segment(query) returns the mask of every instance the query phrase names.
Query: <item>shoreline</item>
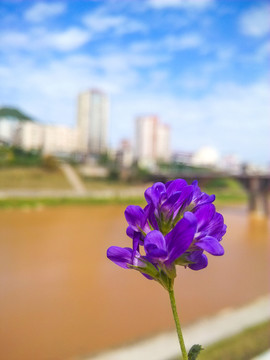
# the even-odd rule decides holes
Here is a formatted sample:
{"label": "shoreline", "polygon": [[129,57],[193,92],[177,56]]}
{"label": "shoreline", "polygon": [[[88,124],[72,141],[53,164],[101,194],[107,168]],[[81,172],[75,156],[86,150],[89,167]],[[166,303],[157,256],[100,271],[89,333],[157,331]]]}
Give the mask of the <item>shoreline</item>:
{"label": "shoreline", "polygon": [[[127,205],[131,203],[135,203],[142,206],[145,202],[144,195],[145,188],[140,186],[129,189],[115,190],[110,189],[102,190],[88,191],[84,193],[80,193],[68,190],[32,190],[28,189],[22,190],[0,190],[0,209],[4,209],[28,207],[34,208],[36,207],[82,205]],[[219,207],[228,206],[236,207],[245,206],[246,200],[244,196],[227,193],[228,194],[220,193],[214,189],[206,192],[211,193],[215,193],[216,195],[215,205]]]}
{"label": "shoreline", "polygon": [[[192,346],[195,341],[205,346],[209,346],[236,335],[247,329],[269,320],[270,319],[269,304],[269,300],[268,295],[264,295],[239,307],[225,308],[211,316],[202,318],[195,322],[189,324],[183,327],[183,331],[185,335],[185,341],[188,348]],[[148,360],[175,359],[179,357],[179,345],[175,330],[173,330],[153,335],[145,339],[141,339],[129,344],[124,344],[117,347],[106,349],[97,353],[89,355],[86,360],[122,360],[126,359],[133,360],[139,359],[147,357]]]}

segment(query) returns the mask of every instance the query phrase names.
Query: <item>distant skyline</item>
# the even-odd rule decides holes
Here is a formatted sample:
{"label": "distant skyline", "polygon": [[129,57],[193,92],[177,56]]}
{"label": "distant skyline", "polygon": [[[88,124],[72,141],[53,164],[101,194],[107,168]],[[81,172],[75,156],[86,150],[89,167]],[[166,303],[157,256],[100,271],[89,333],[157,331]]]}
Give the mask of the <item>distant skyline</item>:
{"label": "distant skyline", "polygon": [[270,164],[270,108],[269,104],[270,96],[269,65],[270,61],[270,0],[115,0],[40,1],[2,0],[0,4],[0,106],[15,106],[44,123],[74,126],[77,120],[77,103],[79,93],[91,88],[96,88],[107,93],[111,100],[109,138],[110,146],[116,146],[122,138],[132,138],[135,131],[135,117],[142,115],[155,114],[172,129],[172,149],[176,151],[194,151],[205,145],[214,146],[222,155],[237,154],[241,160],[263,165]]}

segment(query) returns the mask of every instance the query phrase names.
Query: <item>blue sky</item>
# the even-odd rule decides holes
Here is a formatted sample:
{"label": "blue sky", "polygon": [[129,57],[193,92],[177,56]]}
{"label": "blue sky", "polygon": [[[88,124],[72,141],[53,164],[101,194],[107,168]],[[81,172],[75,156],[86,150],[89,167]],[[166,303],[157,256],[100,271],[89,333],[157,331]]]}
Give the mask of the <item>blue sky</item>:
{"label": "blue sky", "polygon": [[110,122],[110,144],[115,147],[121,138],[132,138],[134,130],[134,120],[137,115],[155,114],[172,128],[172,150],[193,151],[205,145],[213,146],[222,154],[237,154],[241,160],[262,164],[269,164],[270,100],[269,66],[270,62],[270,2],[265,0],[109,0],[105,1],[93,0],[60,1],[2,0],[0,4],[0,106],[8,105],[20,108],[43,123],[75,125],[78,93],[90,88],[98,88],[108,93],[111,101]]}

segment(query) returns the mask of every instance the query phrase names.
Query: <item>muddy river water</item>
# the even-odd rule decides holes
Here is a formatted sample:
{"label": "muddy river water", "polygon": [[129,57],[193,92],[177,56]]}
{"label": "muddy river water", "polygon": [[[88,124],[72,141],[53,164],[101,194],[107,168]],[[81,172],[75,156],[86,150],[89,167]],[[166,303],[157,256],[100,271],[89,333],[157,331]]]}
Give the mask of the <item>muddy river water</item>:
{"label": "muddy river water", "polygon": [[[174,327],[167,293],[160,285],[143,277],[135,271],[121,269],[106,259],[106,250],[109,245],[129,246],[129,240],[125,234],[126,223],[123,214],[124,206],[103,205],[84,207],[60,207],[35,210],[1,210],[0,215],[0,359],[11,360],[57,360],[76,359],[100,350],[145,337]],[[267,293],[269,272],[268,263],[269,254],[268,231],[269,224],[266,219],[260,219],[249,216],[244,209],[222,209],[229,230],[223,241],[226,254],[222,257],[209,256],[209,266],[200,272],[179,268],[176,284],[176,296],[181,320],[184,325],[228,307],[239,306]]]}

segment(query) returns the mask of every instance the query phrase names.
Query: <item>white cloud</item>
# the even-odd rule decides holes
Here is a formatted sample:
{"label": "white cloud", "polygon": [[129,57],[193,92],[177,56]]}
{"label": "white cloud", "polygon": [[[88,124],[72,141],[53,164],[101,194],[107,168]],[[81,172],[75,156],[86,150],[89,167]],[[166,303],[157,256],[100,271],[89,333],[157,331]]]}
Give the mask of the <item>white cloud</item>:
{"label": "white cloud", "polygon": [[45,36],[43,41],[46,46],[46,43],[48,47],[51,47],[61,51],[67,51],[72,50],[78,48],[83,45],[90,40],[90,36],[89,32],[86,31],[78,28],[73,27],[61,32],[49,33]]}
{"label": "white cloud", "polygon": [[158,42],[143,41],[139,42],[135,42],[131,44],[129,48],[129,52],[141,54],[143,56],[146,54],[151,54],[152,57],[164,58],[168,58],[171,56],[170,52],[187,50],[194,49],[198,49],[202,51],[206,51],[209,46],[205,41],[201,34],[193,32],[188,32],[177,35],[170,35],[163,38],[160,38]]}
{"label": "white cloud", "polygon": [[126,20],[125,17],[121,16],[102,16],[95,14],[89,14],[85,16],[83,20],[86,25],[94,31],[97,32],[102,32],[123,26]]}
{"label": "white cloud", "polygon": [[77,55],[57,60],[52,61],[42,66],[35,63],[22,57],[17,56],[9,60],[8,66],[3,66],[3,71],[0,70],[2,81],[9,86],[0,89],[0,99],[3,104],[12,101],[14,105],[19,106],[30,114],[47,123],[75,124],[76,118],[76,103],[78,93],[86,89],[93,87],[97,87],[107,92],[116,96],[120,93],[124,92],[133,87],[138,81],[138,73],[128,65],[128,61],[124,60],[119,64],[120,55],[114,62],[107,59],[107,56],[96,58],[89,56]]}
{"label": "white cloud", "polygon": [[159,115],[163,122],[170,124],[172,131],[172,145],[173,149],[192,151],[204,145],[213,145],[222,153],[237,153],[243,159],[264,163],[270,158],[267,151],[270,110],[268,104],[270,94],[269,83],[261,81],[247,86],[242,86],[232,83],[220,83],[214,90],[208,91],[202,96],[196,99],[186,94],[182,96],[175,93],[169,93],[163,85],[169,81],[167,72],[152,69],[149,77],[143,78],[136,68],[142,60],[133,58],[133,53],[104,54],[97,57],[82,55],[76,55],[53,61],[42,66],[26,59],[15,57],[8,65],[4,65],[1,74],[4,83],[9,85],[0,90],[0,96],[2,103],[13,101],[14,105],[19,106],[30,114],[47,123],[55,123],[73,125],[76,121],[76,105],[78,93],[90,87],[98,87],[111,95],[111,123],[110,138],[114,146],[121,137],[132,136],[134,129],[134,119],[137,115],[147,113],[154,113]]}
{"label": "white cloud", "polygon": [[74,27],[73,27],[60,31],[49,31],[44,28],[34,28],[24,33],[19,32],[15,31],[7,31],[0,34],[0,43],[6,47],[5,51],[8,51],[9,49],[18,50],[44,50],[51,49],[59,51],[70,51],[78,48],[83,45],[91,39],[89,31]]}
{"label": "white cloud", "polygon": [[201,48],[203,44],[203,39],[199,34],[195,33],[187,33],[180,36],[170,36],[164,39],[164,43],[165,47],[172,51],[183,50]]}
{"label": "white cloud", "polygon": [[23,48],[28,45],[29,40],[28,36],[25,34],[20,32],[14,31],[8,31],[0,33],[0,43],[2,47],[6,50],[11,49],[9,48],[14,48],[18,49]]}
{"label": "white cloud", "polygon": [[145,26],[141,23],[137,21],[122,15],[112,15],[108,14],[106,10],[101,9],[101,10],[87,14],[83,18],[83,23],[94,33],[100,33],[112,30],[118,34],[122,34],[136,32],[140,32],[145,30]]}
{"label": "white cloud", "polygon": [[265,6],[255,7],[248,10],[240,17],[239,22],[240,30],[241,30],[243,34],[251,36],[256,37],[264,36],[270,32],[270,15],[269,17],[270,10],[270,6],[268,5],[263,5]]}
{"label": "white cloud", "polygon": [[163,122],[168,123],[172,130],[172,149],[177,150],[193,151],[204,145],[210,145],[216,147],[222,154],[231,153],[237,153],[242,159],[266,164],[269,159],[268,149],[270,124],[269,125],[270,111],[268,101],[270,94],[270,88],[267,82],[262,81],[246,86],[221,82],[214,90],[210,91],[200,98],[184,97],[174,94],[155,92],[146,92],[127,94],[123,94],[122,98],[115,101],[112,111],[112,117],[117,120],[117,135],[127,136],[134,126],[134,119],[136,115],[153,113],[159,115]]}
{"label": "white cloud", "polygon": [[215,0],[149,0],[149,5],[154,8],[158,9],[169,8],[175,8],[194,9],[201,10],[209,7],[209,6],[213,5],[214,1]]}
{"label": "white cloud", "polygon": [[30,8],[26,11],[24,15],[25,19],[31,22],[40,22],[46,20],[51,17],[54,17],[63,13],[64,12],[66,8],[66,4],[63,2],[50,2],[52,3],[44,2],[39,2],[37,3],[36,3]]}

